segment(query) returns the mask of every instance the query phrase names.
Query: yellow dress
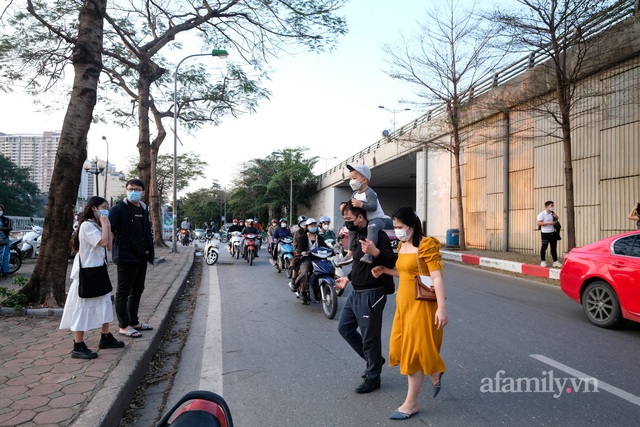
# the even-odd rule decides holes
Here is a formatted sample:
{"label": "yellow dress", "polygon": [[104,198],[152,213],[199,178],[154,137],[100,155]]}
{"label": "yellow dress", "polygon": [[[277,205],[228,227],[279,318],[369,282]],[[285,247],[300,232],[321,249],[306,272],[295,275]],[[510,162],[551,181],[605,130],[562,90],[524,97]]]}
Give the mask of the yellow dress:
{"label": "yellow dress", "polygon": [[[447,369],[439,354],[443,336],[443,330],[438,330],[434,324],[437,302],[415,300],[414,281],[415,275],[419,274],[416,253],[398,253],[396,267],[399,273],[399,284],[396,296],[396,309],[391,332],[389,350],[389,363],[392,367],[400,363],[400,374],[409,375],[421,370],[427,375],[443,372]],[[429,275],[429,271],[442,270],[443,266],[439,250],[440,242],[432,237],[426,237],[421,241],[418,251],[421,261],[421,267],[423,275]]]}

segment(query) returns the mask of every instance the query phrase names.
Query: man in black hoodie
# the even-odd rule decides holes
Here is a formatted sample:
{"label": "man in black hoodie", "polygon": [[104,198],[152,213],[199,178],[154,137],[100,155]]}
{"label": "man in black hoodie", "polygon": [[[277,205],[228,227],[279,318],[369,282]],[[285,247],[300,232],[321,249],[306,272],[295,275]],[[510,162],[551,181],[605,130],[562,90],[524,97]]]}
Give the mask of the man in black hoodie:
{"label": "man in black hoodie", "polygon": [[148,209],[146,205],[140,201],[144,193],[144,183],[138,179],[131,179],[126,184],[127,197],[111,208],[109,215],[109,219],[115,239],[112,251],[112,257],[117,266],[117,285],[115,301],[115,308],[121,335],[136,338],[141,336],[139,331],[154,329],[138,319],[138,311],[142,294],[144,290],[147,266],[147,262],[153,265],[154,257],[154,248]]}
{"label": "man in black hoodie", "polygon": [[[354,243],[349,249],[353,255],[353,263],[351,272],[346,276],[336,280],[336,289],[342,289],[351,281],[353,288],[341,312],[338,327],[338,331],[347,342],[366,363],[366,369],[363,375],[364,382],[354,390],[358,393],[369,393],[380,388],[380,378],[381,370],[385,360],[382,356],[381,329],[384,309],[388,294],[394,293],[395,287],[392,276],[383,275],[378,278],[373,277],[371,271],[374,266],[381,265],[392,269],[395,265],[396,257],[387,234],[381,229],[378,233],[378,241],[375,246],[371,240],[366,239],[368,223],[365,210],[361,208],[356,208],[349,202],[342,210],[346,228],[355,233]],[[366,254],[370,254],[373,258],[372,264],[358,262]]]}

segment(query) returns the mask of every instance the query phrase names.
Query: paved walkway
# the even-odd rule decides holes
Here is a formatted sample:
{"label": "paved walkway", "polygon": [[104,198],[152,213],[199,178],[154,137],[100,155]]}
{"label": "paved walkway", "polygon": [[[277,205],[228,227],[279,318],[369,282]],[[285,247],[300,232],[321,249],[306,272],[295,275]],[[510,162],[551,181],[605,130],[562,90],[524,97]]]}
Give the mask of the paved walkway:
{"label": "paved walkway", "polygon": [[[117,338],[126,341],[125,349],[98,350],[99,330],[90,331],[85,336],[85,341],[90,349],[99,353],[99,358],[92,360],[71,359],[70,354],[73,344],[72,332],[58,330],[60,316],[37,317],[29,316],[0,317],[0,426],[117,426],[161,340],[171,308],[181,293],[193,263],[194,255],[193,248],[180,250],[173,255],[168,248],[156,249],[157,265],[148,268],[146,286],[139,312],[141,320],[155,326],[153,331],[143,332],[143,337],[136,339],[119,336],[115,316],[110,330]],[[110,276],[115,284],[116,274],[115,265],[110,264]]]}

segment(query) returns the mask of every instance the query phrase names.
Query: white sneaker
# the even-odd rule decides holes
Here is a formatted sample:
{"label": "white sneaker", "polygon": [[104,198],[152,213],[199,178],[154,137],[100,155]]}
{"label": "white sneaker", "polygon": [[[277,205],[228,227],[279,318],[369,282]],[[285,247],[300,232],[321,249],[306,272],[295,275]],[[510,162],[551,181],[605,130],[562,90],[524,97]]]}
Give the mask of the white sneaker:
{"label": "white sneaker", "polygon": [[542,267],[547,267],[547,265],[546,261],[542,261],[540,265]]}
{"label": "white sneaker", "polygon": [[554,261],[556,262],[553,262],[552,267],[560,268],[564,265],[560,262],[558,261]]}

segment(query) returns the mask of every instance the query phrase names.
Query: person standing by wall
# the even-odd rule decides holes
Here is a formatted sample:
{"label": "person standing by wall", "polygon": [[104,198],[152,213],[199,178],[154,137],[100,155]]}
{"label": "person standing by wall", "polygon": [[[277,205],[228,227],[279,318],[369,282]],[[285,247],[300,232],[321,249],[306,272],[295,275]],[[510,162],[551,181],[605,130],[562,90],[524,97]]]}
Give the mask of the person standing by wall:
{"label": "person standing by wall", "polygon": [[128,337],[137,338],[142,336],[139,331],[150,330],[154,329],[149,325],[139,321],[138,313],[141,297],[145,287],[147,263],[153,264],[154,258],[154,249],[148,210],[145,204],[140,201],[144,193],[144,183],[138,179],[132,179],[126,182],[126,191],[127,197],[119,202],[110,210],[109,219],[115,238],[113,249],[113,260],[117,265],[117,272],[118,280],[115,301],[115,307],[119,325],[119,333]]}
{"label": "person standing by wall", "polygon": [[[368,224],[366,211],[349,203],[343,210],[343,217],[347,228],[355,233],[353,246],[351,248],[354,262],[351,271],[347,276],[337,279],[335,285],[336,289],[344,289],[351,280],[353,289],[346,301],[340,315],[338,330],[341,335],[360,357],[366,361],[366,369],[363,375],[364,382],[355,389],[356,393],[369,393],[379,388],[381,383],[380,374],[385,360],[382,355],[381,332],[384,308],[386,303],[388,293],[393,293],[395,286],[393,280],[389,275],[378,278],[372,277],[372,268],[381,265],[388,268],[394,268],[396,261],[396,256],[391,246],[389,238],[383,230],[379,230],[376,246],[367,237]],[[372,264],[359,262],[366,253],[372,257]]]}
{"label": "person standing by wall", "polygon": [[[434,399],[441,390],[441,378],[446,369],[440,354],[443,337],[443,330],[448,322],[444,281],[440,250],[440,243],[437,239],[424,236],[420,221],[412,208],[404,207],[397,210],[392,216],[396,235],[400,241],[396,267],[391,269],[381,266],[374,267],[372,273],[374,277],[379,277],[383,274],[399,277],[398,292],[396,296],[396,307],[390,339],[389,350],[389,365],[400,365],[400,373],[408,377],[408,388],[405,401],[389,418],[402,421],[418,413],[418,399],[426,374],[431,377]],[[431,276],[437,301],[416,300],[414,277],[419,274]]]}
{"label": "person standing by wall", "polygon": [[547,247],[550,246],[551,255],[553,259],[553,267],[561,268],[563,264],[558,261],[557,250],[557,236],[555,227],[554,227],[559,218],[554,211],[554,201],[547,201],[545,204],[545,209],[537,217],[537,225],[540,227],[542,244],[540,252],[541,262],[540,267],[547,267],[546,256]]}
{"label": "person standing by wall", "polygon": [[638,202],[632,209],[628,217],[629,220],[633,220],[636,221],[636,227],[639,231],[640,229],[640,202]]}
{"label": "person standing by wall", "polygon": [[0,274],[0,278],[6,278],[8,273],[10,256],[10,249],[11,243],[9,238],[12,227],[11,220],[5,216],[4,212],[5,210],[4,205],[0,205]]}

